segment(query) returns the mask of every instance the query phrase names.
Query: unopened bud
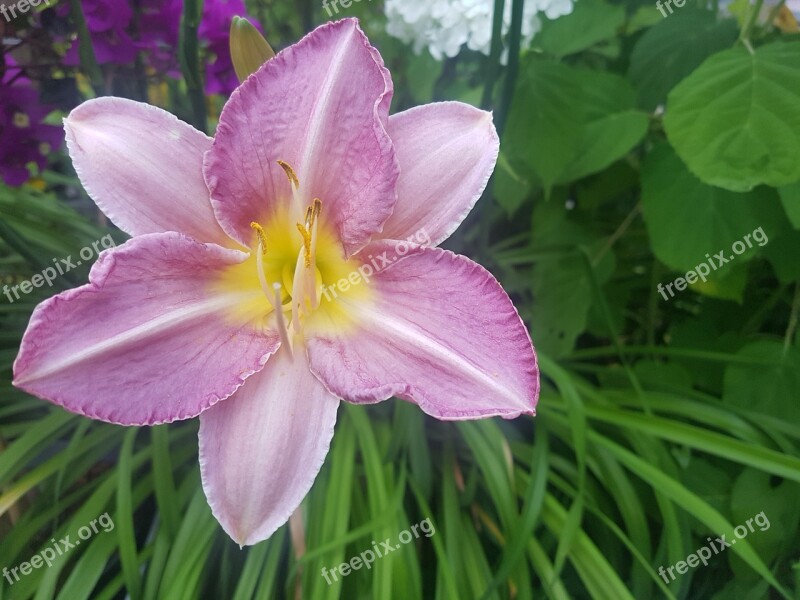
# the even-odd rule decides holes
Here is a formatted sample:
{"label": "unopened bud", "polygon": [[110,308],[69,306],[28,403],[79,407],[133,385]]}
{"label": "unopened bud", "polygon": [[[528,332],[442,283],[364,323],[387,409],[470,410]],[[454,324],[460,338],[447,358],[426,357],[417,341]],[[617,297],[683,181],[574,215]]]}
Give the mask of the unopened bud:
{"label": "unopened bud", "polygon": [[246,19],[236,16],[232,20],[230,35],[230,50],[232,62],[238,79],[242,82],[250,75],[256,71],[267,61],[276,54],[269,44],[256,28]]}

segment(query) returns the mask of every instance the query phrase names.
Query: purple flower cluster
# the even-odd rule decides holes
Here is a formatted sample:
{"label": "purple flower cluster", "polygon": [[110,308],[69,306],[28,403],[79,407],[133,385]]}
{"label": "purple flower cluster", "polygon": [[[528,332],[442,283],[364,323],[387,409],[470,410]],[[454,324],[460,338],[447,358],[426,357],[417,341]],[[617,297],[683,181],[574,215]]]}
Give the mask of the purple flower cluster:
{"label": "purple flower cluster", "polygon": [[[85,0],[82,4],[98,62],[102,64],[124,65],[133,63],[138,52],[142,52],[146,64],[157,72],[175,77],[180,76],[177,54],[183,0],[142,0],[139,15],[132,10],[130,0]],[[210,94],[229,94],[239,84],[230,59],[228,47],[229,31],[233,17],[246,15],[244,0],[206,0],[199,30],[200,40],[206,52],[206,91]],[[67,64],[78,65],[78,43],[74,42],[67,55]],[[68,12],[68,7],[64,6],[61,10]]]}
{"label": "purple flower cluster", "polygon": [[30,178],[27,164],[34,163],[41,169],[45,168],[50,150],[58,148],[63,140],[63,130],[59,127],[44,124],[44,119],[52,109],[39,103],[39,94],[28,78],[20,75],[20,67],[7,54],[5,75],[0,80],[0,180],[11,186],[20,186]]}
{"label": "purple flower cluster", "polygon": [[[86,2],[82,2],[83,10],[92,39],[92,43],[97,60],[100,64],[131,64],[136,58],[136,47],[128,32],[134,14],[129,3],[125,1],[105,0],[92,0]],[[78,45],[77,40],[71,46],[65,58],[65,63],[74,66],[79,64]],[[69,12],[69,5],[65,3],[60,6],[60,13],[65,17]]]}

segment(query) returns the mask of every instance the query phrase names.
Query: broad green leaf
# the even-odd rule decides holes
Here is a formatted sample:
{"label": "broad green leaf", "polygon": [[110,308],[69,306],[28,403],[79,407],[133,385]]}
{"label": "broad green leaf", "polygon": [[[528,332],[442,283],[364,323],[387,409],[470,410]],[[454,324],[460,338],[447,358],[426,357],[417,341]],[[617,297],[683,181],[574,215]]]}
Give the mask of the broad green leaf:
{"label": "broad green leaf", "polygon": [[[688,271],[704,263],[712,275],[719,268],[722,276],[727,268],[756,256],[763,238],[758,228],[768,237],[784,226],[778,201],[771,189],[762,188],[746,193],[737,193],[704,184],[688,171],[668,145],[659,145],[646,158],[642,172],[642,201],[644,218],[655,255],[665,264],[678,271]],[[745,251],[738,256],[732,248],[737,241],[745,244]],[[745,243],[745,236],[749,236],[749,243]],[[722,250],[723,256],[717,256]]]}
{"label": "broad green leaf", "polygon": [[653,5],[644,5],[638,7],[632,15],[627,20],[625,24],[625,34],[630,35],[644,29],[648,29],[665,19],[658,10],[654,10]]}
{"label": "broad green leaf", "polygon": [[[565,208],[553,202],[540,203],[534,212],[533,221],[533,238],[543,245],[552,245],[554,251],[544,254],[536,260],[532,276],[533,312],[536,316],[531,323],[532,336],[536,340],[537,348],[552,357],[562,356],[572,350],[577,338],[586,328],[588,312],[593,300],[593,289],[585,261],[576,249],[577,246],[586,246],[597,250],[605,241],[599,240],[580,225],[570,220]],[[597,266],[598,276],[604,283],[614,270],[614,255],[608,251]]]}
{"label": "broad green leaf", "polygon": [[520,163],[527,166],[538,176],[546,190],[551,188],[573,157],[582,133],[583,92],[573,70],[567,66],[528,56],[521,67],[517,88],[511,107],[504,141],[512,164]]}
{"label": "broad green leaf", "polygon": [[494,195],[498,203],[506,212],[509,217],[514,215],[521,206],[531,190],[532,184],[528,181],[513,168],[503,152],[501,152],[498,158],[497,166],[494,175]]}
{"label": "broad green leaf", "polygon": [[601,0],[582,0],[575,4],[572,12],[552,21],[543,19],[542,29],[535,39],[534,45],[547,53],[560,57],[576,53],[591,47],[600,42],[613,38],[624,22],[625,14],[623,6],[609,4]]}
{"label": "broad green leaf", "polygon": [[796,281],[800,281],[800,230],[790,229],[783,232],[775,238],[770,240],[763,252],[764,256],[772,266],[780,282],[784,284],[790,284]]}
{"label": "broad green leaf", "polygon": [[585,101],[584,105],[583,114],[588,121],[594,121],[635,107],[635,91],[629,82],[622,76],[607,72],[582,68],[574,68],[574,75],[581,87]]}
{"label": "broad green leaf", "polygon": [[621,77],[610,73],[585,69],[576,69],[574,73],[583,91],[583,113],[581,118],[584,125],[581,138],[576,146],[574,155],[559,177],[559,183],[569,182],[602,170],[624,156],[639,143],[646,133],[649,121],[645,114],[633,110],[635,103],[635,92],[628,81]]}
{"label": "broad green leaf", "polygon": [[800,87],[800,43],[784,43],[778,42],[757,48],[753,55],[742,46],[714,54],[669,94],[664,124],[668,138],[690,170],[704,182],[734,191],[748,191],[761,184],[776,186],[787,185],[800,179],[800,162],[797,158],[800,153]]}
{"label": "broad green leaf", "polygon": [[531,333],[536,342],[538,348],[555,357],[562,356],[572,349],[578,336],[586,327],[589,309],[592,299],[590,282],[585,276],[585,268],[578,257],[567,257],[540,260],[536,265],[533,284],[534,304],[534,312],[537,316],[531,327]]}
{"label": "broad green leaf", "polygon": [[727,268],[712,273],[705,281],[699,280],[695,283],[689,285],[689,288],[707,297],[723,300],[730,300],[738,303],[742,302],[747,283],[748,269],[747,263],[741,262],[737,264],[732,264]]}
{"label": "broad green leaf", "polygon": [[[555,183],[565,183],[602,170],[629,152],[646,134],[648,122],[646,115],[634,111],[635,92],[628,82],[620,76],[604,72],[575,68],[530,58],[518,88],[515,103],[512,107],[505,149],[511,164],[524,164],[541,182],[546,191]],[[515,209],[514,196],[510,195],[510,208]]]}
{"label": "broad green leaf", "polygon": [[669,91],[695,69],[709,56],[732,45],[736,40],[738,31],[734,20],[719,21],[713,12],[696,10],[687,6],[667,18],[661,18],[655,6],[649,5],[639,10],[652,12],[659,16],[659,22],[643,34],[634,47],[631,54],[628,74],[638,93],[638,105],[649,110],[665,102]]}
{"label": "broad green leaf", "polygon": [[731,477],[725,469],[716,466],[709,460],[700,456],[692,455],[682,478],[684,484],[701,498],[719,511],[725,512],[730,502],[730,495],[732,484]]}
{"label": "broad green leaf", "polygon": [[746,469],[738,477],[733,485],[730,503],[733,521],[747,529],[747,539],[767,562],[771,562],[780,552],[785,544],[795,541],[800,521],[800,505],[795,501],[800,491],[800,486],[797,482],[785,480],[772,483],[770,474],[754,469]]}
{"label": "broad green leaf", "polygon": [[725,373],[723,396],[726,403],[750,409],[794,423],[800,423],[800,351],[794,347],[784,348],[783,344],[777,341],[763,340],[748,345],[740,350],[739,356],[752,358],[769,360],[773,367],[751,366],[741,363],[729,365]]}
{"label": "broad green leaf", "polygon": [[604,169],[629,152],[639,143],[647,132],[648,124],[648,117],[639,111],[626,111],[616,114],[607,116],[587,124],[579,151],[559,178],[559,182],[569,182]]}
{"label": "broad green leaf", "polygon": [[792,225],[796,229],[800,229],[800,180],[791,184],[779,188],[778,191],[784,208],[788,218]]}

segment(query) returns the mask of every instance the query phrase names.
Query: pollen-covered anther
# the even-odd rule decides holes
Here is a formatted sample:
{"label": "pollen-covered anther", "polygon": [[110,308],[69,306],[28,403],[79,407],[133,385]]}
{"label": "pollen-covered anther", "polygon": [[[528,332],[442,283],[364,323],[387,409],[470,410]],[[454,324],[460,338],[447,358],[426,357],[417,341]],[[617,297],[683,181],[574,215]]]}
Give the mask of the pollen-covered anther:
{"label": "pollen-covered anther", "polygon": [[260,252],[265,255],[267,250],[266,240],[266,236],[264,230],[262,226],[256,222],[251,222],[250,226],[256,233],[258,240],[259,244]]}
{"label": "pollen-covered anther", "polygon": [[317,221],[321,211],[322,203],[319,198],[315,198],[311,206],[307,207],[305,215],[304,224],[297,223],[296,226],[303,239],[304,251],[304,264],[307,269],[312,266],[316,250],[316,231]]}
{"label": "pollen-covered anther", "polygon": [[304,264],[307,268],[311,266],[311,251],[312,237],[311,232],[303,225],[297,222],[296,226],[303,239],[304,251]]}
{"label": "pollen-covered anther", "polygon": [[278,160],[278,165],[279,164],[286,174],[294,190],[298,189],[300,185],[299,179],[294,170],[289,164],[282,160]]}
{"label": "pollen-covered anther", "polygon": [[273,293],[268,284],[266,278],[264,271],[263,257],[265,256],[267,251],[266,236],[262,226],[255,222],[251,222],[251,227],[256,233],[258,241],[256,252],[256,259],[257,273],[260,285],[269,304],[275,309],[280,303],[274,305],[273,298]]}

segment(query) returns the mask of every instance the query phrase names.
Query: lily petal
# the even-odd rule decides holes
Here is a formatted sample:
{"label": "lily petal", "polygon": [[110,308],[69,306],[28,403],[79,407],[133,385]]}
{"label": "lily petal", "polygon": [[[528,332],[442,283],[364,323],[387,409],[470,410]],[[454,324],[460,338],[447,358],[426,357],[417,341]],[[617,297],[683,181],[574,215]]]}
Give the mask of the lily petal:
{"label": "lily petal", "polygon": [[420,106],[391,116],[389,120],[389,132],[394,144],[401,172],[397,185],[398,199],[393,213],[384,226],[382,238],[402,240],[423,233],[430,237],[430,245],[435,246],[449,237],[471,210],[483,192],[495,166],[499,151],[499,139],[490,113],[459,102],[445,102]]}
{"label": "lily petal", "polygon": [[[263,65],[234,92],[222,112],[214,143],[205,160],[205,173],[217,219],[230,236],[250,248],[255,236],[249,224],[254,220],[265,222],[277,210],[289,210],[299,223],[307,206],[317,197],[324,203],[320,219],[327,220],[338,232],[348,255],[366,244],[391,214],[396,198],[397,163],[386,127],[393,88],[388,69],[353,18],[322,26]],[[300,182],[295,200],[286,174],[277,161],[283,161],[293,168]]]}
{"label": "lily petal", "polygon": [[211,242],[230,247],[234,245],[216,221],[202,173],[203,154],[211,147],[211,139],[164,110],[145,104],[121,98],[105,97],[85,102],[71,112],[64,122],[68,150],[82,184],[100,209],[122,230],[133,236],[145,234],[172,231],[183,233],[201,242]]}
{"label": "lily petal", "polygon": [[213,284],[221,272],[247,259],[246,253],[199,243],[176,232],[138,236],[120,247],[103,252],[90,273],[90,283],[46,300],[35,308],[14,366],[14,385],[78,414],[122,425],[150,425],[193,417],[233,393],[253,373],[259,371],[280,343],[277,334],[257,331],[253,325],[232,320],[235,309],[256,292],[216,292]]}
{"label": "lily petal", "polygon": [[[409,254],[373,276],[369,284],[375,292],[369,300],[357,302],[342,296],[337,300],[352,320],[351,325],[334,334],[329,327],[307,332],[307,344],[311,369],[333,394],[357,403],[372,403],[394,396],[415,402],[429,415],[446,421],[494,416],[513,418],[522,414],[534,414],[539,390],[538,367],[529,335],[508,296],[490,273],[469,259],[438,248],[414,248]],[[370,244],[364,251],[376,256],[392,248],[388,242]]]}
{"label": "lily petal", "polygon": [[286,350],[281,350],[268,361],[264,369],[251,378],[233,397],[201,414],[199,436],[202,482],[212,512],[229,536],[242,546],[255,544],[267,538],[286,522],[310,489],[327,455],[333,434],[339,400],[328,392],[310,372],[303,352],[296,352],[293,359]]}

